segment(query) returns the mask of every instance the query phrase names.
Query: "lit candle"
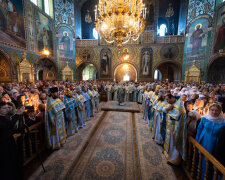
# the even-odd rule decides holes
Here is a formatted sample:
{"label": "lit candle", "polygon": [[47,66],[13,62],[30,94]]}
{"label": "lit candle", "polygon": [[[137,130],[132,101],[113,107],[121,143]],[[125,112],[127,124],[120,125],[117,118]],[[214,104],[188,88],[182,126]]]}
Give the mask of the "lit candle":
{"label": "lit candle", "polygon": [[145,17],[146,19],[147,10],[146,6],[145,9]]}
{"label": "lit candle", "polygon": [[132,1],[132,0],[130,0],[130,11],[131,13]]}
{"label": "lit candle", "polygon": [[110,0],[110,12],[112,9],[111,8],[112,0]]}
{"label": "lit candle", "polygon": [[118,9],[118,0],[117,1],[117,11]]}
{"label": "lit candle", "polygon": [[104,14],[105,12],[105,2],[104,0],[103,8]]}
{"label": "lit candle", "polygon": [[124,0],[123,1],[123,12],[124,10]]}
{"label": "lit candle", "polygon": [[136,0],[135,1],[135,14],[136,12],[137,4]]}
{"label": "lit candle", "polygon": [[95,11],[94,9],[95,13],[95,21],[97,18],[97,4],[95,7]]}

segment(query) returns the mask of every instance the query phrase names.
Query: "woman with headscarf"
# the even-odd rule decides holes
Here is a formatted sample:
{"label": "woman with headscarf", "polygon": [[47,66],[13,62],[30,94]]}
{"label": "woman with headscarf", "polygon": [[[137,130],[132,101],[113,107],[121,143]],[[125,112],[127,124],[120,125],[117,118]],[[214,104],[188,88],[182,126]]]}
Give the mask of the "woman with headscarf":
{"label": "woman with headscarf", "polygon": [[[207,115],[203,116],[202,117],[199,125],[197,131],[196,139],[207,151],[213,155],[215,155],[215,148],[217,145],[219,136],[218,135],[221,130],[221,129],[225,127],[225,120],[222,113],[222,109],[220,105],[213,103],[209,108],[209,112]],[[206,162],[204,158],[203,159],[202,166],[202,170],[201,177],[203,180],[206,167]]]}

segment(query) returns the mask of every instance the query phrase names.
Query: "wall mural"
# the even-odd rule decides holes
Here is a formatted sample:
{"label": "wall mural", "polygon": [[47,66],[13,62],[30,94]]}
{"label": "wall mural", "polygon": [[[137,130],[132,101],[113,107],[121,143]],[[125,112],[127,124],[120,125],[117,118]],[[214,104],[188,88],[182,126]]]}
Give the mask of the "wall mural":
{"label": "wall mural", "polygon": [[55,8],[55,21],[56,25],[60,24],[62,23],[67,24],[74,28],[75,28],[74,23],[74,1],[72,0],[55,0],[55,4],[54,2]]}
{"label": "wall mural", "polygon": [[190,25],[188,33],[188,38],[186,38],[186,60],[189,61],[201,59],[205,59],[205,51],[207,46],[208,30],[209,23],[208,19],[204,18],[199,18]]}
{"label": "wall mural", "polygon": [[103,78],[110,78],[111,74],[111,68],[112,54],[111,50],[108,48],[103,48],[100,53],[100,77]]}
{"label": "wall mural", "polygon": [[144,2],[147,8],[146,21],[146,27],[149,26],[154,26],[154,21],[155,11],[155,7],[156,3],[155,0],[144,0]]}
{"label": "wall mural", "polygon": [[160,51],[161,60],[162,59],[166,59],[170,60],[172,59],[176,59],[179,53],[179,51],[178,47],[177,47],[173,45],[167,45],[163,47],[162,47]]}
{"label": "wall mural", "polygon": [[225,6],[224,6],[219,9],[216,19],[217,18],[216,24],[215,35],[214,54],[215,53],[219,52],[219,50],[223,50],[224,52],[225,48],[225,33],[224,35],[225,27]]}
{"label": "wall mural", "polygon": [[21,0],[0,0],[0,38],[2,42],[7,43],[13,46],[24,48],[26,48],[26,43],[25,32],[23,12],[23,1]]}
{"label": "wall mural", "polygon": [[5,59],[0,53],[0,81],[3,82],[8,81],[8,82],[12,80],[10,67],[8,63],[7,64],[7,59]]}
{"label": "wall mural", "polygon": [[73,54],[74,56],[73,39],[73,35],[71,31],[68,27],[60,27],[58,31],[58,46],[59,44],[58,49],[59,53],[60,61],[66,61],[73,62],[74,57]]}
{"label": "wall mural", "polygon": [[205,15],[207,14],[211,16],[212,18],[214,14],[214,12],[215,0],[189,0],[188,15],[187,20],[187,24],[188,24],[195,18],[200,15]]}
{"label": "wall mural", "polygon": [[152,68],[153,56],[153,52],[152,48],[144,48],[141,50],[140,63],[140,70],[139,74],[140,73],[139,77],[142,78],[151,78],[152,74]]}
{"label": "wall mural", "polygon": [[50,51],[51,55],[53,51],[53,25],[52,21],[45,16],[40,12],[37,9],[36,14],[36,27],[37,35],[36,33],[37,41],[37,45],[38,51],[39,53],[43,51],[44,49]]}

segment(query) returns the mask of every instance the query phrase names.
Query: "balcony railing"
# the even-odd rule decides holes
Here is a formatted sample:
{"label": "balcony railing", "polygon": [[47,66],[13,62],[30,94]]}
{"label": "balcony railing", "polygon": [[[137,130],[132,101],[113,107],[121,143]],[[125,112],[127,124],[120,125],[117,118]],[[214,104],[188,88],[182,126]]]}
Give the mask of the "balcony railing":
{"label": "balcony railing", "polygon": [[199,180],[201,179],[202,167],[202,162],[203,158],[205,158],[206,164],[206,169],[204,175],[204,180],[212,179],[212,178],[209,177],[210,171],[213,171],[213,176],[213,180],[222,179],[222,178],[225,179],[225,167],[211,154],[196,141],[193,137],[189,137],[188,140],[189,145],[188,152],[188,159],[184,165],[184,167],[186,174],[187,174],[189,179],[194,180],[196,179]]}
{"label": "balcony railing", "polygon": [[[101,46],[117,46],[114,43],[110,44],[107,43],[103,40],[99,41],[95,39],[76,39],[76,47],[86,47]],[[159,44],[180,43],[184,43],[185,41],[185,39],[183,35],[172,36],[156,37],[156,42],[154,43]],[[136,41],[131,40],[126,44],[129,45],[136,45],[140,43],[140,40],[141,38],[142,44],[144,44],[148,43],[153,44],[154,42],[154,36],[153,34],[149,32],[145,32],[142,37],[138,40]]]}
{"label": "balcony railing", "polygon": [[184,43],[185,41],[185,39],[183,35],[178,35],[180,36],[176,35],[178,36],[169,36],[157,37],[156,43],[158,44],[163,43]]}

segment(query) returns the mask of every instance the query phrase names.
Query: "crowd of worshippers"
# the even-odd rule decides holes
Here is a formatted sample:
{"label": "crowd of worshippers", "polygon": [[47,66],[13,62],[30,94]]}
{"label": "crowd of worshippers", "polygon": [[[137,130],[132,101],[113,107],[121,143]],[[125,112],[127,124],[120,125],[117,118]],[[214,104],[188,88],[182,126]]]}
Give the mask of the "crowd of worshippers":
{"label": "crowd of worshippers", "polygon": [[169,163],[176,165],[180,163],[182,159],[186,161],[187,141],[188,134],[195,137],[197,141],[220,161],[225,166],[225,161],[224,156],[225,138],[220,138],[225,136],[225,122],[223,114],[225,110],[224,95],[225,97],[225,85],[221,84],[215,85],[203,83],[198,86],[188,85],[184,83],[164,82],[151,83],[147,82],[131,82],[123,83],[100,81],[76,81],[72,82],[60,81],[39,81],[35,83],[23,83],[19,84],[13,83],[4,83],[0,84],[0,154],[1,158],[0,165],[0,179],[18,179],[19,175],[14,172],[21,172],[19,164],[17,149],[13,134],[21,132],[21,128],[25,126],[29,127],[45,119],[45,128],[48,147],[53,150],[58,149],[65,143],[67,137],[77,132],[80,128],[84,127],[94,114],[100,111],[99,106],[99,94],[104,95],[105,93],[108,101],[112,100],[121,102],[128,101],[136,102],[142,104],[144,113],[143,117],[151,128],[154,140],[164,146],[164,152]]}
{"label": "crowd of worshippers", "polygon": [[[150,127],[153,139],[157,144],[162,145],[164,154],[169,164],[174,165],[180,165],[183,160],[187,160],[188,136],[192,136],[210,153],[214,156],[225,166],[225,112],[225,104],[224,100],[225,96],[225,85],[214,86],[209,84],[204,84],[199,86],[179,85],[172,89],[168,84],[161,84],[161,85],[153,83],[145,86],[144,93],[142,90],[143,118]],[[203,158],[201,178],[203,179],[206,168],[206,162]]]}
{"label": "crowd of worshippers", "polygon": [[22,159],[19,155],[19,150],[13,137],[13,134],[25,132],[29,127],[41,121],[45,123],[45,130],[46,140],[48,148],[54,150],[58,149],[64,145],[67,137],[77,133],[79,129],[83,128],[86,124],[94,115],[100,111],[99,106],[99,97],[98,88],[96,82],[61,82],[54,81],[50,82],[41,82],[26,84],[16,84],[8,83],[0,85],[0,142],[1,146],[0,151],[0,179],[22,179]]}

